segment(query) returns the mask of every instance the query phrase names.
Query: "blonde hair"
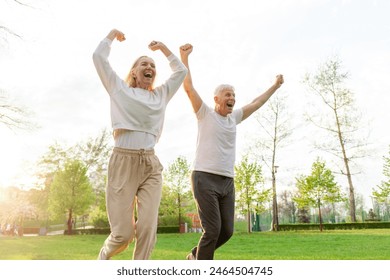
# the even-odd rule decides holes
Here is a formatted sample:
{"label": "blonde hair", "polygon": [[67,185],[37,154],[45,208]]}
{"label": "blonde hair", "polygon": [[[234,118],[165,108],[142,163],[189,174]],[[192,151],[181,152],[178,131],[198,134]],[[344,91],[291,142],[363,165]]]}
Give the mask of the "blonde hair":
{"label": "blonde hair", "polygon": [[[134,76],[132,75],[132,71],[137,67],[139,63],[142,58],[148,58],[150,57],[143,55],[145,56],[140,56],[133,64],[128,74],[124,80],[129,87],[136,87],[136,80]],[[152,86],[153,88],[153,85]]]}
{"label": "blonde hair", "polygon": [[217,86],[214,92],[214,96],[216,96],[220,94],[222,92],[226,90],[230,90],[234,92],[235,90],[233,86],[228,84],[222,84],[218,86]]}

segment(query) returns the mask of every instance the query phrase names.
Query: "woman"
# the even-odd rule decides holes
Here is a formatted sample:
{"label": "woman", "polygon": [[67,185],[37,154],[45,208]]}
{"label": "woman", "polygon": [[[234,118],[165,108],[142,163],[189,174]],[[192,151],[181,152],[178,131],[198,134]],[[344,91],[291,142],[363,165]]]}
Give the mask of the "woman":
{"label": "woman", "polygon": [[[153,51],[160,50],[167,58],[173,73],[165,83],[157,87],[153,87],[156,74],[156,67],[153,59],[146,56],[139,57],[135,62],[126,79],[122,80],[112,69],[108,60],[112,43],[116,39],[120,42],[125,40],[124,34],[114,28],[99,44],[93,55],[93,60],[98,74],[104,86],[110,97],[112,126],[114,131],[115,146],[109,161],[106,195],[106,203],[111,232],[103,244],[98,259],[102,260],[108,259],[126,249],[129,243],[136,239],[133,255],[133,259],[149,259],[156,241],[157,220],[162,188],[162,166],[154,152],[154,147],[161,135],[164,119],[165,111],[167,104],[180,87],[187,73],[187,69],[181,62],[163,43],[154,41],[149,44],[149,48]],[[137,222],[134,217],[134,210],[137,206]]]}

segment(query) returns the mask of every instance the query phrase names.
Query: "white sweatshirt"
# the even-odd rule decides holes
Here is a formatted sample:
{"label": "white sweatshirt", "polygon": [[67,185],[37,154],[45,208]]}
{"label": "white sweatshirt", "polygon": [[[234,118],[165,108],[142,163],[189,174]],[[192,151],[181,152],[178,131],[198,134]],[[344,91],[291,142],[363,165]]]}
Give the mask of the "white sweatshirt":
{"label": "white sweatshirt", "polygon": [[168,103],[181,85],[187,73],[187,69],[176,56],[172,54],[167,58],[173,73],[165,83],[155,88],[152,92],[139,88],[133,88],[128,86],[113,70],[108,60],[111,48],[112,40],[104,37],[93,54],[93,61],[99,76],[110,97],[112,129],[123,129],[148,133],[154,135],[157,142],[162,132],[166,107]]}

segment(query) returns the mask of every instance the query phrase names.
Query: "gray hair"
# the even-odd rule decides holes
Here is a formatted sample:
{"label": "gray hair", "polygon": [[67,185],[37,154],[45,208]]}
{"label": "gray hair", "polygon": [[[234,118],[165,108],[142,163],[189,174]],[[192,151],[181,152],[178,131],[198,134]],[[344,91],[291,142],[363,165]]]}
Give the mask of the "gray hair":
{"label": "gray hair", "polygon": [[217,86],[214,92],[214,96],[216,96],[220,94],[222,92],[226,90],[232,90],[234,92],[235,90],[233,86],[228,84],[222,84],[218,86]]}

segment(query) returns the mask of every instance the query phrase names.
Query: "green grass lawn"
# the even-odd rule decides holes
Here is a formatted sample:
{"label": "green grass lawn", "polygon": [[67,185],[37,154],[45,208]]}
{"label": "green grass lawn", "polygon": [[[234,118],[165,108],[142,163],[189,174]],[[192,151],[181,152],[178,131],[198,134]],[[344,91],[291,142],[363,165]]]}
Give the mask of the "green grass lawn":
{"label": "green grass lawn", "polygon": [[[317,231],[277,232],[235,233],[231,240],[216,252],[215,259],[220,260],[390,260],[390,229],[377,229],[371,230]],[[0,236],[0,260],[92,260],[96,259],[101,246],[107,236],[101,235],[88,235],[68,236],[59,235],[55,236],[38,236],[10,237]],[[200,234],[195,232],[186,234],[159,234],[157,243],[152,255],[153,260],[183,260],[193,246],[197,244]],[[133,245],[131,244],[128,249],[112,259],[125,260],[130,259],[132,255]]]}

